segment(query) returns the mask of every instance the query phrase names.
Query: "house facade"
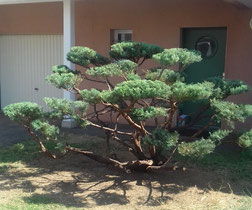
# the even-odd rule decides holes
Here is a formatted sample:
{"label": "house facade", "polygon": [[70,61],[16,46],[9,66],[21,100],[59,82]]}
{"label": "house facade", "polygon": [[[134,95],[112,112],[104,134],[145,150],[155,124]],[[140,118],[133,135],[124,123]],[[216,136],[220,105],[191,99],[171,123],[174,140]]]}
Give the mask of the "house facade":
{"label": "house facade", "polygon": [[[1,104],[2,108],[8,104],[20,101],[34,101],[43,105],[42,98],[46,96],[53,96],[74,99],[74,96],[69,93],[55,89],[44,81],[44,77],[51,72],[51,66],[63,63],[71,66],[64,56],[72,46],[87,46],[106,56],[112,43],[123,40],[130,40],[151,43],[167,48],[182,47],[201,50],[205,57],[200,67],[199,74],[191,75],[192,81],[196,78],[200,79],[200,75],[223,75],[227,78],[242,80],[252,86],[252,1],[248,0],[105,0],[5,0],[0,0],[0,52]],[[229,99],[235,102],[252,104],[252,94],[248,93]],[[248,121],[246,126],[251,127],[252,121]],[[86,83],[82,85],[89,88],[91,84]]]}

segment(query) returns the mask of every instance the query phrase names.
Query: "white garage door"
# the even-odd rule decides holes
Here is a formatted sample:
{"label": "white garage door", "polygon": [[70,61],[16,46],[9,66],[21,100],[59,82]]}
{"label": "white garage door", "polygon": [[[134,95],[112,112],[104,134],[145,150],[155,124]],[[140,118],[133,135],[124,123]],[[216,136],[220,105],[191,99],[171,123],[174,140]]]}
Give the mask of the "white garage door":
{"label": "white garage door", "polygon": [[43,100],[44,97],[54,97],[63,98],[63,91],[55,88],[44,80],[46,76],[52,73],[52,66],[56,65],[63,64],[63,35],[0,35],[0,61],[1,107],[2,108],[9,104],[19,102],[28,101],[35,102],[45,107],[46,106]]}

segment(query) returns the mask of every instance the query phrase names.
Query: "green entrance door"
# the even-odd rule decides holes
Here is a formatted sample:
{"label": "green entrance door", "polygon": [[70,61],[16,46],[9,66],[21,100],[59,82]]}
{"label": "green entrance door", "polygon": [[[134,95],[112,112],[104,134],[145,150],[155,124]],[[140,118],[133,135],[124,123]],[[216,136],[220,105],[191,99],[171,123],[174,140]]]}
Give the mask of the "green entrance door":
{"label": "green entrance door", "polygon": [[[194,83],[201,82],[210,77],[220,76],[224,76],[225,63],[226,41],[226,28],[186,28],[188,29],[183,29],[182,34],[182,47],[184,48],[197,50],[201,52],[203,60],[199,63],[194,64],[189,67],[185,70],[186,78],[186,83]],[[200,103],[196,104],[191,103],[187,103],[180,109],[180,114],[191,115],[192,118],[202,106]],[[202,120],[198,125],[199,126],[206,124],[206,120]]]}

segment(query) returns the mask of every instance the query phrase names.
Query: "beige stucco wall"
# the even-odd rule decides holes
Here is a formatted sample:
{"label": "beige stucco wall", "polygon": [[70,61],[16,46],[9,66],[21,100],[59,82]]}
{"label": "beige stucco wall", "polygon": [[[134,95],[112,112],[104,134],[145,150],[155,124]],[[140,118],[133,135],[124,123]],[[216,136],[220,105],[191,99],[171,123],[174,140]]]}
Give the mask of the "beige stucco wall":
{"label": "beige stucco wall", "polygon": [[43,3],[29,4],[7,5],[0,5],[0,35],[3,34],[63,34],[63,20],[62,16],[63,4],[59,2],[56,3]]}
{"label": "beige stucco wall", "polygon": [[[87,46],[94,49],[103,54],[106,54],[110,46],[110,29],[133,29],[133,41],[142,41],[160,45],[166,48],[179,47],[181,38],[181,28],[186,27],[227,27],[227,42],[226,65],[225,73],[227,78],[240,79],[246,82],[252,86],[252,31],[249,27],[249,21],[252,16],[252,9],[248,9],[241,7],[238,8],[232,5],[219,0],[105,0],[85,0],[76,2],[76,45],[80,45]],[[40,3],[35,4],[0,6],[0,34],[62,34],[62,3]],[[252,103],[252,94],[250,93],[237,97],[233,97],[232,100],[242,103]],[[252,121],[249,121],[246,125],[251,126]]]}

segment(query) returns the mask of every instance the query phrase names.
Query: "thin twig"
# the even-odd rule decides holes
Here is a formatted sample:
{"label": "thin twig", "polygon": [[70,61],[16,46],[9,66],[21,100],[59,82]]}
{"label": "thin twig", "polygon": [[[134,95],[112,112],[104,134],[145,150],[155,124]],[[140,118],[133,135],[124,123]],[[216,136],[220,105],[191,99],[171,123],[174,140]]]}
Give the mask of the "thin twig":
{"label": "thin twig", "polygon": [[99,125],[94,123],[90,121],[89,124],[90,125],[94,127],[102,129],[116,133],[122,135],[132,136],[132,134],[130,133],[125,132],[121,131],[117,131],[119,130],[115,131],[114,129],[104,126]]}
{"label": "thin twig", "polygon": [[139,65],[138,63],[139,68],[146,60],[146,58],[143,58],[143,59]]}
{"label": "thin twig", "polygon": [[197,137],[201,134],[211,125],[213,120],[215,116],[214,114],[209,120],[207,124],[208,125],[206,125],[196,132],[189,140],[189,141],[192,140]]}
{"label": "thin twig", "polygon": [[174,116],[174,114],[175,114],[177,109],[176,102],[172,102],[171,100],[171,108],[169,118],[168,120],[163,127],[165,129],[169,128],[167,129],[171,130],[169,129],[171,128]]}

